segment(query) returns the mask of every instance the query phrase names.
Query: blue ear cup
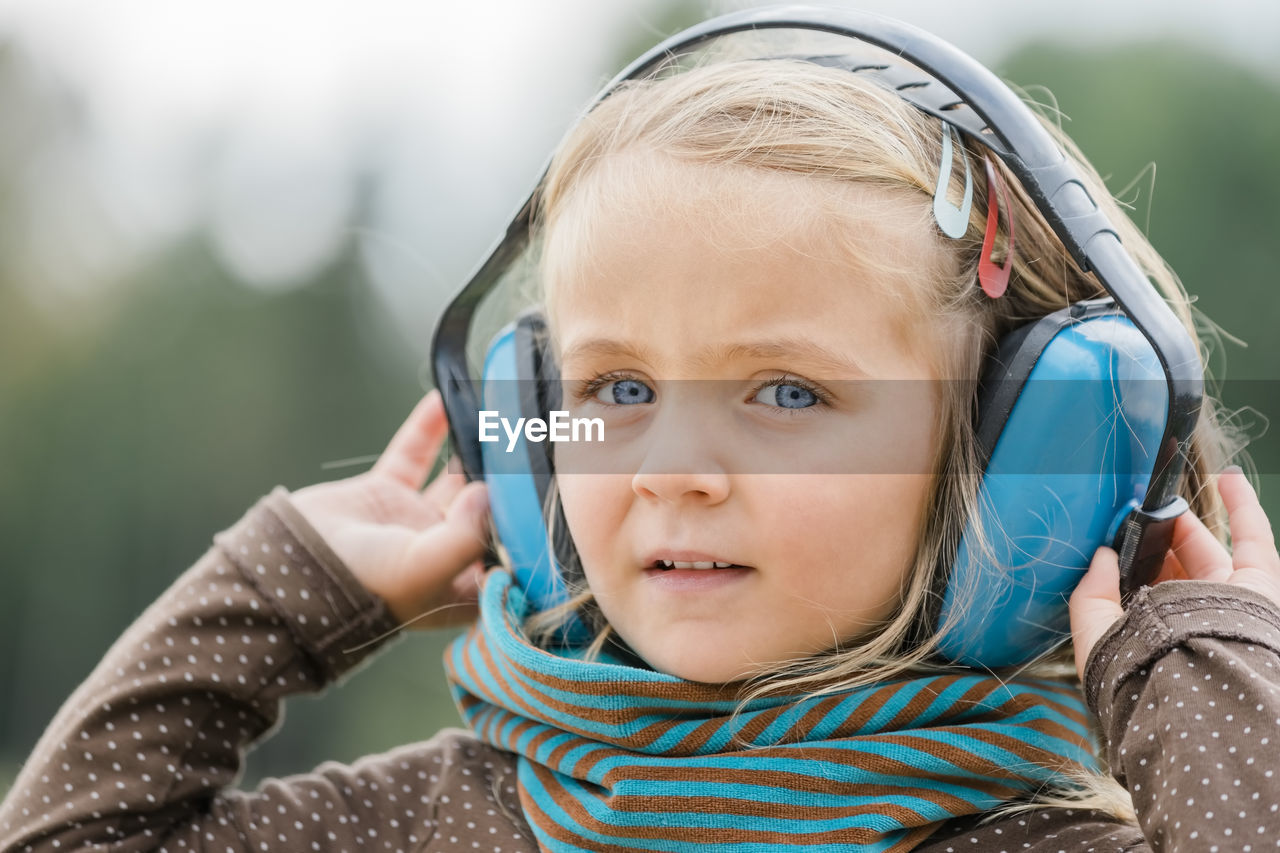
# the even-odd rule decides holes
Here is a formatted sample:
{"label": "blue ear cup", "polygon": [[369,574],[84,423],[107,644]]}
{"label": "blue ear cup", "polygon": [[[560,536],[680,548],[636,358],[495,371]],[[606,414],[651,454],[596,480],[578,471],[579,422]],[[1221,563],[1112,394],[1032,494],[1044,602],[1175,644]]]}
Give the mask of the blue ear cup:
{"label": "blue ear cup", "polygon": [[1069,637],[1067,602],[1098,546],[1113,542],[1121,523],[1140,503],[1147,489],[1168,410],[1168,392],[1156,353],[1130,320],[1119,314],[1110,300],[1083,302],[1043,318],[1007,338],[989,364],[980,396],[979,439],[988,460],[979,493],[979,516],[965,532],[947,580],[936,625],[944,657],[965,665],[994,667],[1023,663]]}
{"label": "blue ear cup", "polygon": [[[522,433],[512,442],[501,428],[498,441],[480,442],[485,481],[489,489],[491,516],[517,582],[537,611],[544,611],[569,600],[564,566],[570,564],[571,546],[563,516],[557,511],[555,532],[549,528],[546,510],[553,480],[553,461],[549,443],[528,442]],[[503,329],[492,340],[483,365],[481,392],[482,408],[515,425],[519,418],[547,417],[548,412],[558,407],[559,373],[549,351],[545,323],[539,311],[528,311]],[[588,640],[592,633],[577,617],[568,620],[558,635],[568,644]]]}
{"label": "blue ear cup", "polygon": [[[516,581],[540,610],[563,601],[566,593],[561,574],[553,558],[543,507],[550,483],[550,462],[543,445],[530,442],[521,433],[508,451],[509,438],[501,428],[497,430],[497,440],[480,443],[491,513],[499,538],[508,554]],[[534,315],[525,315],[503,329],[491,343],[483,365],[482,408],[515,425],[520,417],[542,416],[536,397],[539,393],[536,361],[540,347],[541,320]]]}

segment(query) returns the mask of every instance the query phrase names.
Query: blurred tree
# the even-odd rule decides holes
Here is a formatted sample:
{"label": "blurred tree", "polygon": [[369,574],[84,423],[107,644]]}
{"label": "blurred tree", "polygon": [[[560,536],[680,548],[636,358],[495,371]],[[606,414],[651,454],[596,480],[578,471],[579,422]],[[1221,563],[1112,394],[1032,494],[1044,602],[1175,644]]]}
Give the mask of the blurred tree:
{"label": "blurred tree", "polygon": [[[11,262],[23,204],[13,189],[28,157],[55,134],[70,132],[57,98],[16,72],[7,52],[0,52],[0,250],[0,694],[0,795],[8,784],[3,769],[21,761],[59,705],[128,623],[258,497],[280,482],[292,488],[361,471],[366,463],[329,469],[324,462],[377,453],[413,404],[422,387],[420,366],[387,329],[350,250],[306,286],[273,295],[245,289],[216,264],[199,235],[190,235],[149,264],[116,301],[99,302],[100,320],[80,337],[55,336],[18,288]],[[1072,120],[1067,128],[1119,191],[1154,159],[1160,167],[1154,204],[1142,181],[1128,192],[1152,237],[1212,318],[1257,346],[1232,355],[1231,374],[1272,381],[1280,357],[1267,328],[1280,314],[1280,292],[1269,285],[1278,261],[1272,207],[1280,197],[1280,91],[1226,62],[1173,43],[1090,51],[1041,45],[1018,52],[999,68],[1016,82],[1047,84]],[[457,719],[439,678],[442,636],[414,636],[324,701],[291,703],[289,723],[252,755],[245,786],[261,777],[308,769],[323,759],[346,760],[429,735]],[[699,15],[689,4],[673,3],[661,26],[671,32]],[[658,38],[646,32],[625,48],[618,66]],[[1280,472],[1280,458],[1266,447],[1255,453],[1264,471]]]}
{"label": "blurred tree", "polygon": [[[1024,86],[1044,85],[1064,115],[1064,126],[1105,178],[1113,193],[1132,206],[1132,215],[1180,278],[1201,312],[1222,330],[1246,343],[1243,349],[1226,337],[1209,362],[1215,376],[1226,379],[1221,395],[1228,409],[1253,406],[1267,419],[1280,420],[1280,347],[1275,346],[1275,327],[1280,318],[1280,242],[1276,238],[1280,192],[1280,89],[1274,82],[1185,43],[1157,42],[1089,50],[1045,44],[1027,46],[999,65],[1004,77]],[[1253,442],[1248,450],[1263,477],[1263,501],[1274,519],[1280,511],[1280,442],[1270,433]],[[1247,412],[1239,418],[1256,438],[1265,425]],[[1029,93],[1046,97],[1043,88]]]}

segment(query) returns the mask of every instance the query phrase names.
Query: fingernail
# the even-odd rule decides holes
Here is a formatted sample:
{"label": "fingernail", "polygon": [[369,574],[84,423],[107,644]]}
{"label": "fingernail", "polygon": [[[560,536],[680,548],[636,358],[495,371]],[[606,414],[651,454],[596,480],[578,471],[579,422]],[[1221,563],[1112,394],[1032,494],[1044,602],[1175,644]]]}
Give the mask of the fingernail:
{"label": "fingernail", "polygon": [[1230,473],[1239,474],[1243,474],[1241,466],[1237,464],[1233,464],[1225,468],[1222,473],[1225,474]]}

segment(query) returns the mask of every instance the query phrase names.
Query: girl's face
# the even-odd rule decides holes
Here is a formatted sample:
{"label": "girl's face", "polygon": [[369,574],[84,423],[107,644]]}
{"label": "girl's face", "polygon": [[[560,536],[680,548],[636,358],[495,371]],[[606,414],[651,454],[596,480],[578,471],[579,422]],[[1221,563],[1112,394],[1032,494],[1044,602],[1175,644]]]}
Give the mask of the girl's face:
{"label": "girl's face", "polygon": [[[556,278],[550,309],[565,378],[563,405],[573,416],[603,419],[604,442],[557,444],[558,483],[565,514],[591,590],[612,627],[652,668],[690,680],[717,683],[738,680],[759,668],[856,642],[894,613],[910,568],[932,484],[939,404],[933,356],[936,338],[899,297],[935,272],[928,261],[937,256],[920,209],[872,187],[811,188],[816,179],[666,161],[651,183],[610,194],[571,268]],[[839,237],[823,207],[835,199],[861,216],[842,215]],[[670,188],[667,197],[657,198],[650,187]]]}

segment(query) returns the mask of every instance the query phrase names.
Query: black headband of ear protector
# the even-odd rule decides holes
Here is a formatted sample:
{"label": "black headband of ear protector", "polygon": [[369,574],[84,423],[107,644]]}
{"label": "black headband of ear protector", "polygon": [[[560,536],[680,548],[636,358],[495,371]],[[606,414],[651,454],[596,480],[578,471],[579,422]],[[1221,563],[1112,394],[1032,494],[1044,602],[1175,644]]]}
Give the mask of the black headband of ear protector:
{"label": "black headband of ear protector", "polygon": [[[873,76],[920,109],[961,130],[999,157],[1017,178],[1081,269],[1092,273],[1149,342],[1159,359],[1169,391],[1166,426],[1155,456],[1154,471],[1141,506],[1126,518],[1114,543],[1119,553],[1123,589],[1130,590],[1155,578],[1170,544],[1173,519],[1187,508],[1178,491],[1203,392],[1203,372],[1194,341],[1122,245],[1116,231],[1090,195],[1075,166],[1028,107],[990,71],[946,42],[901,22],[851,10],[786,6],[738,12],[708,20],[657,45],[620,72],[593,101],[599,103],[624,81],[641,78],[715,38],[745,31],[791,29],[833,34],[880,48],[874,61],[849,70]],[[527,244],[541,180],[487,258],[445,310],[436,327],[432,347],[434,377],[445,398],[454,446],[469,480],[483,476],[480,448],[458,426],[477,423],[479,408],[475,383],[467,363],[467,343],[475,310]]]}

